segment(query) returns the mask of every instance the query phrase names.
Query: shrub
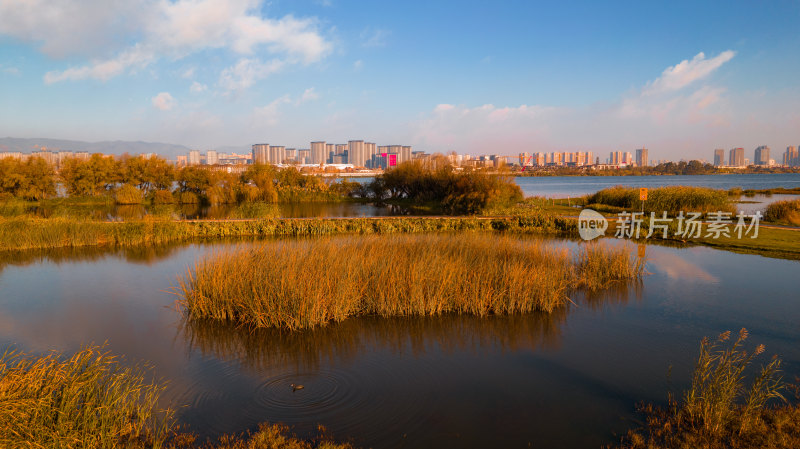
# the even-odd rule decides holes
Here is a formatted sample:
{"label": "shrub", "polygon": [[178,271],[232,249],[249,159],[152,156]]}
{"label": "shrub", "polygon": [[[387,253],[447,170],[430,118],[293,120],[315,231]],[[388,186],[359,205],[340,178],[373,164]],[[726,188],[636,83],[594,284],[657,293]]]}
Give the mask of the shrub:
{"label": "shrub", "polygon": [[114,194],[114,199],[117,204],[128,205],[136,204],[140,204],[144,202],[144,197],[143,192],[136,187],[129,184],[125,184],[116,190]]}
{"label": "shrub", "polygon": [[783,221],[796,225],[800,225],[800,200],[786,200],[784,201],[780,201],[769,204],[765,210],[764,219],[768,221],[772,221],[776,222]]}
{"label": "shrub", "polygon": [[178,202],[181,204],[199,204],[201,201],[200,197],[195,193],[187,191],[179,193],[178,198]]}
{"label": "shrub", "polygon": [[377,201],[387,198],[410,201],[416,203],[434,202],[439,204],[443,212],[450,214],[475,214],[489,207],[517,202],[523,199],[522,191],[512,178],[500,175],[490,175],[475,171],[457,172],[449,165],[434,170],[425,168],[420,162],[406,162],[378,177],[370,183],[365,192]]}
{"label": "shrub", "polygon": [[171,204],[175,202],[175,198],[171,191],[167,190],[155,190],[152,195],[152,202],[156,205]]}

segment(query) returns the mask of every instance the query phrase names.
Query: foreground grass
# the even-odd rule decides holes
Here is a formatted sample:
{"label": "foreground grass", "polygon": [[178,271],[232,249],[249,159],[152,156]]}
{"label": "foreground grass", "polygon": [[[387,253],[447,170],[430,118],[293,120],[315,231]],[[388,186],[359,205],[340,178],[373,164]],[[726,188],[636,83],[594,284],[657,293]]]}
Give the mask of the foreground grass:
{"label": "foreground grass", "polygon": [[9,351],[0,356],[0,444],[4,447],[37,447],[106,448],[122,446],[139,447],[159,447],[165,440],[172,425],[172,411],[158,409],[157,402],[163,387],[145,381],[146,371],[138,367],[126,368],[118,363],[117,359],[98,347],[89,347],[68,358],[54,352],[40,357],[31,357],[17,351]]}
{"label": "foreground grass", "polygon": [[217,442],[200,443],[193,434],[179,432],[174,420],[172,410],[158,409],[158,398],[164,387],[145,381],[147,371],[138,367],[126,368],[101,347],[88,347],[69,357],[54,352],[41,356],[32,356],[16,351],[8,351],[0,357],[0,446],[7,448],[67,448],[82,449],[109,448],[152,449],[160,448],[183,449],[200,447],[210,449],[350,449],[350,444],[335,444],[324,436],[314,441],[305,441],[292,436],[286,426],[263,423],[255,433],[222,436]]}
{"label": "foreground grass", "polygon": [[549,215],[492,218],[478,217],[411,217],[327,219],[275,219],[206,221],[176,221],[161,219],[146,219],[129,222],[107,222],[66,218],[39,219],[30,217],[0,218],[0,250],[14,250],[92,246],[127,246],[147,244],[159,244],[204,238],[331,235],[340,234],[375,234],[466,231],[566,232],[575,229],[575,221]]}
{"label": "foreground grass", "polygon": [[[666,409],[644,404],[641,411],[647,415],[646,427],[629,432],[623,439],[619,447],[656,449],[664,448],[800,448],[800,408],[796,405],[786,404],[783,394],[787,386],[780,377],[780,359],[775,357],[759,371],[748,385],[745,374],[747,369],[765,349],[761,344],[750,353],[743,348],[748,332],[742,329],[737,340],[726,348],[731,332],[722,333],[715,342],[702,341],[690,389],[685,392],[680,403],[670,397]],[[770,406],[771,401],[780,401],[780,405]]]}
{"label": "foreground grass", "polygon": [[567,294],[578,289],[597,290],[613,282],[638,279],[642,272],[641,260],[633,259],[625,248],[613,249],[597,245],[586,245],[574,252],[514,236],[473,235],[438,235],[346,238],[308,241],[280,241],[216,254],[202,260],[180,280],[178,292],[182,297],[181,304],[190,319],[213,319],[232,322],[251,327],[272,327],[293,330],[308,328],[361,315],[399,316],[465,313],[479,316],[540,310],[549,312],[569,301]]}

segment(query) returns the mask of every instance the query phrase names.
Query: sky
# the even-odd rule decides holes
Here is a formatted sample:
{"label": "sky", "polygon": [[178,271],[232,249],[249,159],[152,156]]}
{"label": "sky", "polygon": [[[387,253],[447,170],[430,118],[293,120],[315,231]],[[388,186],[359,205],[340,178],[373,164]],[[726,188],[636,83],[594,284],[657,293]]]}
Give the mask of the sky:
{"label": "sky", "polygon": [[646,146],[652,159],[713,158],[713,148],[770,146],[777,161],[787,145],[800,145],[800,1],[641,2],[598,1],[417,1],[273,0],[0,0],[0,136],[87,140],[138,140],[182,144],[196,149],[247,148],[257,142],[306,149],[310,141],[344,142],[359,139],[385,144],[411,145],[421,151],[513,155],[526,151],[629,151]]}

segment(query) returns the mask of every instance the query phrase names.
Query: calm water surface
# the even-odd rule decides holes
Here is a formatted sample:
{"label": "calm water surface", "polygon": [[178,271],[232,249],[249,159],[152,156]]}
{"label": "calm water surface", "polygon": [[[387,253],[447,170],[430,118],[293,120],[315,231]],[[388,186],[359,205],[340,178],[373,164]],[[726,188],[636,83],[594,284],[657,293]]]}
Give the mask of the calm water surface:
{"label": "calm water surface", "polygon": [[[651,188],[674,185],[687,185],[726,189],[737,187],[744,189],[763,189],[781,187],[787,188],[800,187],[800,174],[771,174],[767,175],[712,175],[690,176],[600,176],[568,177],[519,177],[513,178],[526,196],[537,196],[551,198],[573,198],[596,192],[604,188],[620,185]],[[121,220],[131,220],[140,219],[149,214],[167,213],[175,218],[190,219],[257,218],[265,215],[241,215],[243,208],[233,205],[203,206],[196,205],[162,206],[158,208],[135,205],[116,206],[86,207],[85,214],[98,219]],[[394,206],[344,202],[340,203],[308,203],[280,204],[263,213],[276,217],[294,218],[372,217],[376,216],[423,215],[429,212],[422,210],[415,210]],[[757,195],[753,197],[742,197],[743,202],[736,208],[750,214],[764,210],[769,203],[786,199],[796,199],[797,195]],[[58,213],[52,210],[40,208],[33,211],[45,217]],[[349,178],[350,181],[371,182],[373,178]]]}
{"label": "calm water surface", "polygon": [[[151,360],[158,375],[170,381],[165,400],[179,407],[178,418],[204,437],[252,429],[261,421],[289,423],[300,436],[313,435],[316,424],[325,425],[334,435],[364,447],[551,447],[598,447],[633,425],[635,402],[642,400],[663,402],[668,392],[686,388],[700,338],[747,326],[751,333],[750,344],[765,343],[769,354],[781,354],[787,379],[800,374],[800,262],[729,253],[707,248],[646,247],[649,274],[640,285],[608,291],[593,297],[575,296],[576,305],[552,314],[531,314],[484,318],[449,316],[434,318],[354,319],[312,331],[289,334],[272,331],[251,332],[213,323],[183,323],[170,290],[177,276],[202,255],[232,246],[224,243],[106,252],[87,250],[22,253],[0,261],[0,348],[12,343],[27,351],[78,350],[83,344],[108,342],[109,349],[131,361]],[[303,383],[306,389],[292,393],[290,383]],[[554,239],[553,244],[575,246],[575,242]]]}
{"label": "calm water surface", "polygon": [[727,190],[736,187],[744,189],[764,189],[781,187],[788,188],[800,187],[800,174],[743,174],[721,175],[663,176],[591,176],[569,177],[519,177],[515,178],[526,196],[539,196],[551,198],[557,198],[576,197],[596,192],[604,188],[620,185],[632,187],[645,187],[650,188],[680,185],[696,186]]}

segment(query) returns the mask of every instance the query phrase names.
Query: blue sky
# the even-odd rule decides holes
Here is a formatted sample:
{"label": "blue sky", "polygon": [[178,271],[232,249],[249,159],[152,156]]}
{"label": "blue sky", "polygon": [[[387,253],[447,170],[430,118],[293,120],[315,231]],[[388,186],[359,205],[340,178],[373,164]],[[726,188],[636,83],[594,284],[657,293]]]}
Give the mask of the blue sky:
{"label": "blue sky", "polygon": [[86,140],[140,140],[176,143],[204,149],[264,142],[304,148],[313,140],[339,142],[359,138],[385,144],[410,144],[425,151],[514,154],[524,151],[587,150],[601,153],[647,146],[653,158],[710,158],[713,148],[772,146],[775,160],[786,146],[800,143],[800,2],[540,2],[525,1],[357,2],[353,1],[163,0],[0,0],[0,136],[47,137]]}

